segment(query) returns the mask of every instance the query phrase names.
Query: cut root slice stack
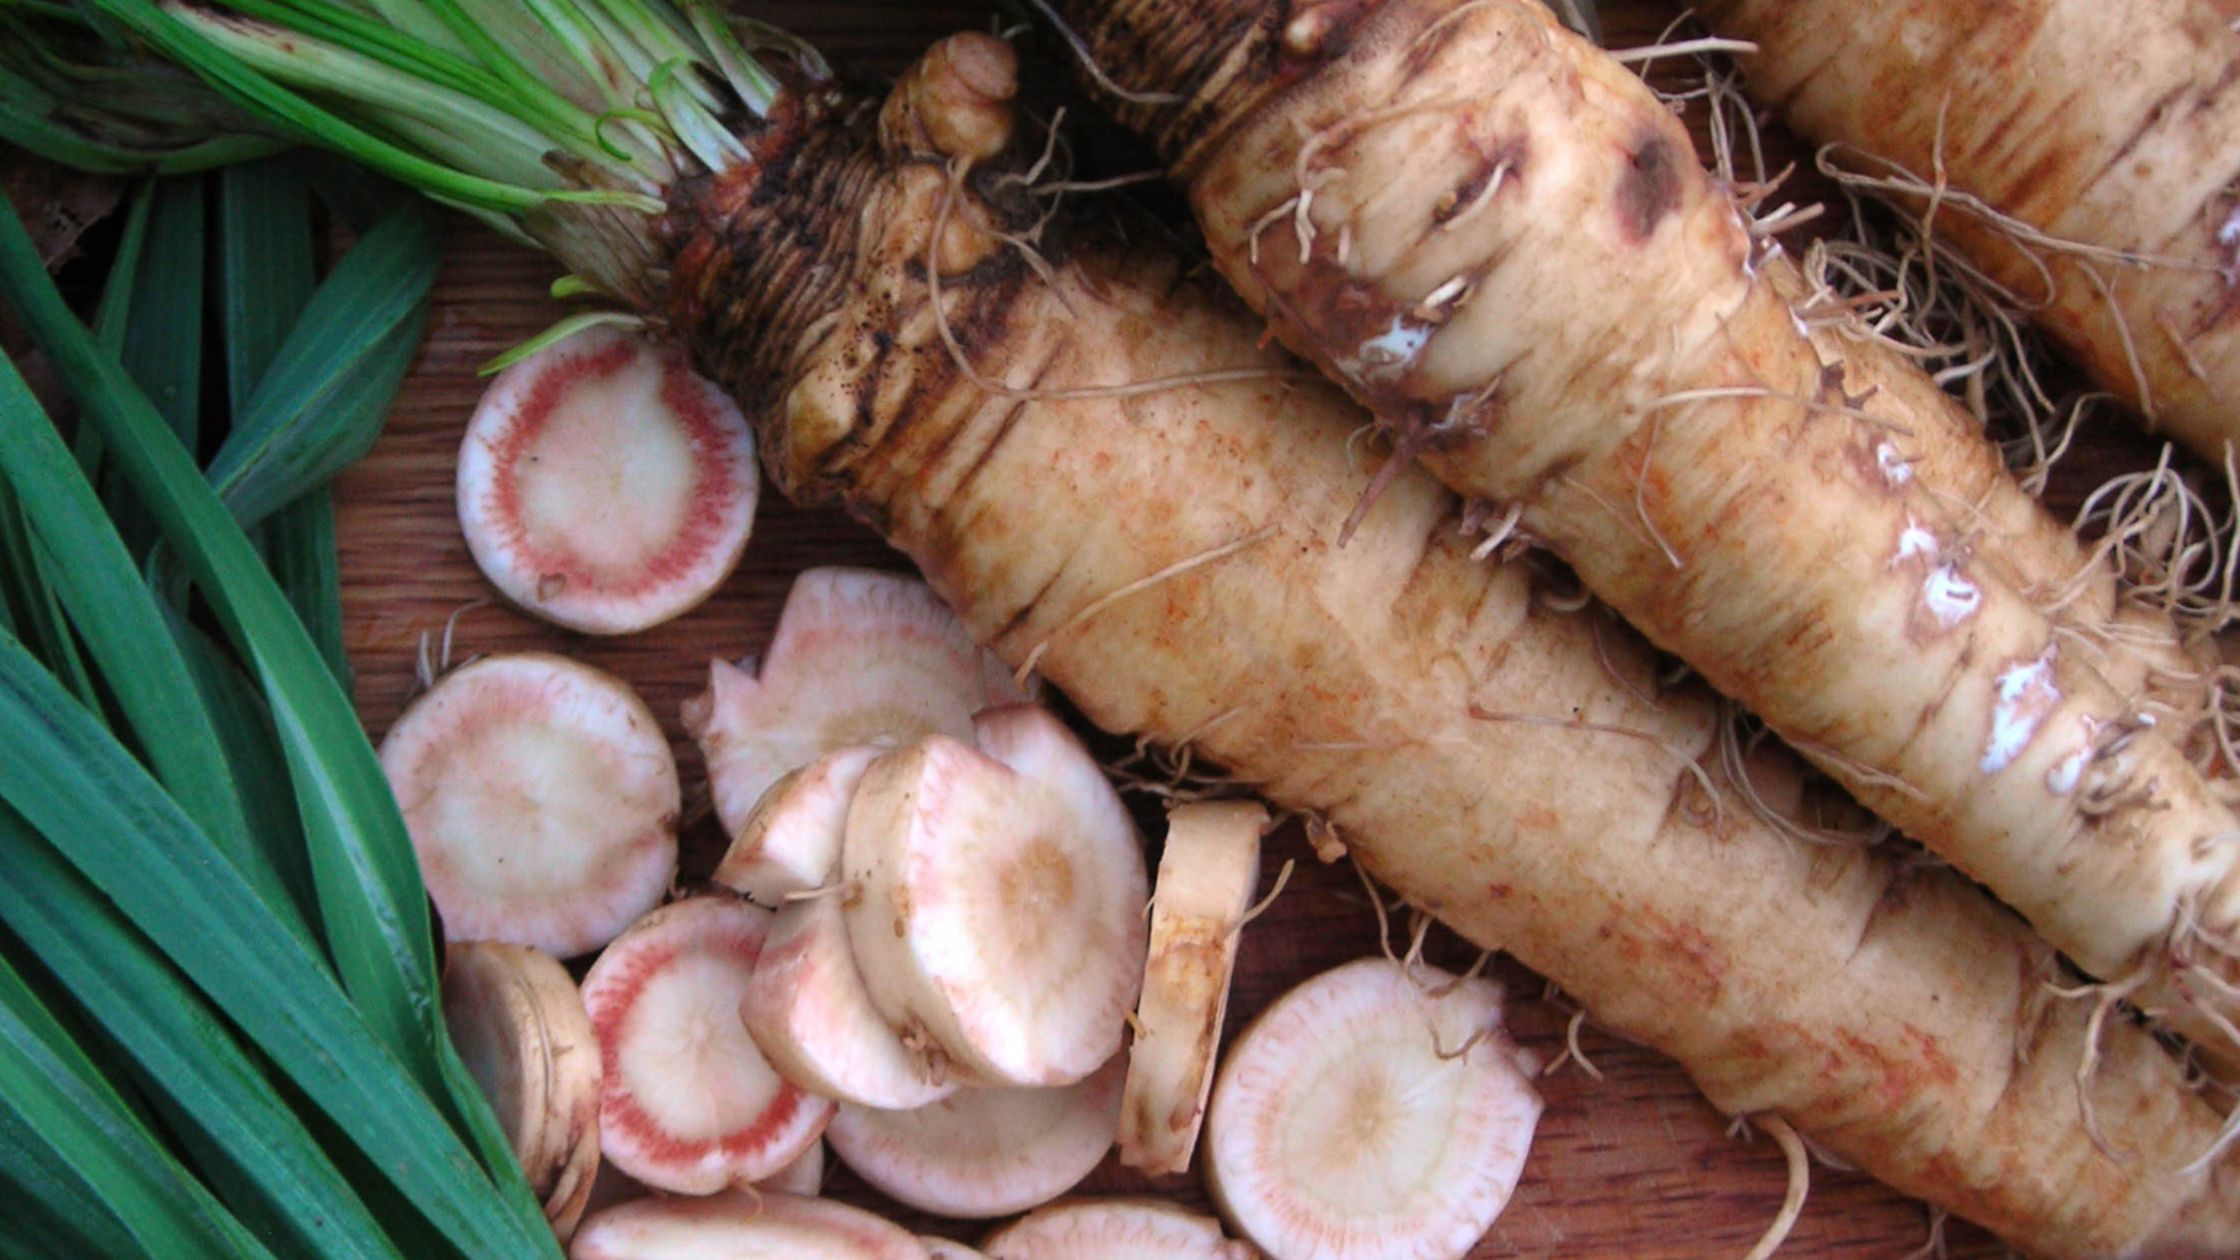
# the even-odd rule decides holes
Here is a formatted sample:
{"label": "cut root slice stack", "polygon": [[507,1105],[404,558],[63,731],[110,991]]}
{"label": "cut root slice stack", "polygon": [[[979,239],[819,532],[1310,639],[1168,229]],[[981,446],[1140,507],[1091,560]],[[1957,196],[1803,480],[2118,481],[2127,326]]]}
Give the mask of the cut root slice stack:
{"label": "cut root slice stack", "polygon": [[1257,880],[1261,833],[1269,822],[1265,808],[1255,802],[1227,801],[1184,804],[1172,813],[1153,898],[1147,962],[1129,1058],[1118,1143],[1122,1162],[1156,1175],[1186,1171],[1195,1149],[1210,1089],[1242,922]]}
{"label": "cut root slice stack", "polygon": [[[1219,1222],[1161,1201],[1137,1199],[1079,1200],[1043,1208],[991,1235],[983,1245],[990,1260],[1253,1260],[1253,1248],[1225,1237]],[[1398,1256],[1410,1254],[1396,1251],[1386,1254]]]}
{"label": "cut root slice stack", "polygon": [[827,1132],[833,1153],[866,1182],[895,1200],[941,1216],[984,1220],[1046,1203],[1075,1186],[1095,1168],[1113,1142],[1118,1122],[1122,1067],[1117,1059],[1104,1070],[1068,1087],[966,1089],[932,1105],[910,1111],[888,1111],[843,1104]]}
{"label": "cut root slice stack", "polygon": [[443,1010],[448,1031],[468,1069],[482,1088],[557,1236],[564,1241],[571,1235],[587,1204],[600,1165],[598,1117],[601,1093],[601,1057],[592,1027],[574,981],[556,960],[533,949],[497,942],[453,943],[448,947],[442,981]]}
{"label": "cut root slice stack", "polygon": [[926,1260],[927,1251],[915,1237],[875,1215],[840,1203],[773,1192],[734,1191],[705,1198],[639,1200],[606,1210],[584,1222],[570,1249],[571,1260],[833,1260]]}
{"label": "cut root slice stack", "polygon": [[805,1152],[824,1130],[833,1106],[789,1084],[768,1064],[738,1016],[740,1003],[768,930],[771,913],[727,895],[690,898],[670,904],[634,924],[603,951],[583,982],[583,999],[598,1036],[605,1075],[599,1119],[604,1155],[633,1177],[653,1188],[684,1194],[705,1194],[770,1178]]}
{"label": "cut root slice stack", "polygon": [[849,811],[841,875],[853,894],[843,904],[853,952],[876,1007],[910,1044],[937,1044],[963,1078],[982,1085],[1061,1085],[1087,1077],[1114,1055],[1141,983],[1146,881],[1139,841],[1116,794],[1086,750],[1052,715],[1032,706],[1011,706],[974,719],[982,750],[936,734],[879,759],[866,773]]}
{"label": "cut root slice stack", "polygon": [[423,876],[450,940],[506,940],[567,958],[596,949],[658,903],[675,873],[680,790],[673,756],[653,714],[625,684],[608,674],[560,657],[534,653],[486,657],[450,672],[400,716],[381,745],[381,763],[404,814]]}
{"label": "cut root slice stack", "polygon": [[692,373],[680,353],[613,331],[593,330],[551,346],[508,368],[490,386],[469,423],[458,461],[457,500],[463,530],[478,567],[509,600],[559,625],[592,634],[625,634],[669,620],[702,602],[736,566],[751,529],[759,486],[750,431],[733,402],[716,386]]}
{"label": "cut root slice stack", "polygon": [[713,662],[708,690],[685,705],[685,723],[704,753],[718,817],[728,833],[738,835],[755,803],[779,777],[829,751],[856,744],[881,743],[891,747],[933,732],[969,738],[972,714],[986,707],[1027,699],[997,660],[974,645],[954,615],[921,580],[845,567],[804,571],[795,581],[760,667]]}
{"label": "cut root slice stack", "polygon": [[855,746],[830,752],[778,779],[757,802],[711,877],[763,905],[779,909],[792,897],[825,886],[837,869],[847,810],[863,774],[881,750],[868,746]]}
{"label": "cut root slice stack", "polygon": [[1296,987],[1268,1008],[1229,1050],[1214,1091],[1206,1131],[1209,1185],[1227,1221],[1261,1248],[1286,1260],[1464,1256],[1503,1210],[1521,1171],[1542,1106],[1515,1049],[1500,1033],[1501,992],[1493,982],[1370,959],[1335,968]]}

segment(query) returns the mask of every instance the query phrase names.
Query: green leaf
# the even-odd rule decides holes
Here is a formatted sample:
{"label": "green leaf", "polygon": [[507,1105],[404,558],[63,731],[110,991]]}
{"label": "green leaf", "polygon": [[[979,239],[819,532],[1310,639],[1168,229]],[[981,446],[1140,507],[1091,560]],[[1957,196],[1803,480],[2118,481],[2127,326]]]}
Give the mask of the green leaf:
{"label": "green leaf", "polygon": [[265,526],[267,563],[337,679],[347,690],[351,679],[343,638],[339,562],[331,493],[323,486],[306,493],[275,513]]}
{"label": "green leaf", "polygon": [[37,656],[65,679],[74,694],[94,713],[100,713],[102,700],[48,578],[46,568],[18,502],[4,477],[0,477],[0,601],[10,605],[10,630],[18,630]]}
{"label": "green leaf", "polygon": [[53,588],[155,774],[197,824],[291,928],[309,938],[309,930],[274,868],[252,841],[245,812],[209,714],[201,704],[186,665],[166,629],[164,615],[76,463],[13,364],[0,359],[0,473],[14,488]]}
{"label": "green leaf", "polygon": [[[382,1046],[305,943],[279,925],[234,870],[215,861],[194,825],[110,736],[100,729],[10,637],[0,636],[0,741],[11,753],[0,761],[0,799],[12,808],[163,952],[267,1058],[367,1154],[374,1165],[468,1256],[556,1255],[549,1228],[523,1186],[526,1213],[498,1191],[407,1071]],[[0,832],[0,867],[23,861]]]}
{"label": "green leaf", "polygon": [[252,525],[333,476],[372,445],[412,361],[425,327],[429,295],[441,257],[430,213],[414,201],[401,206],[365,236],[318,289],[245,405],[208,469],[209,481],[240,522]]}
{"label": "green leaf", "polygon": [[[148,222],[146,246],[129,276],[131,291],[121,342],[116,351],[128,372],[190,450],[199,442],[206,219],[204,178],[198,175],[158,181]],[[132,495],[111,478],[105,479],[103,496],[133,556],[147,556],[152,530]]]}
{"label": "green leaf", "polygon": [[[133,293],[145,245],[149,217],[154,202],[155,180],[144,180],[135,188],[96,313],[94,330],[97,341],[108,353],[120,353],[127,333]],[[74,447],[79,462],[89,481],[97,484],[102,457],[98,434],[89,426],[78,427]]]}
{"label": "green leaf", "polygon": [[285,1249],[294,1254],[380,1258],[397,1256],[380,1227],[224,1022],[109,902],[57,857],[15,811],[0,806],[0,851],[8,855],[9,879],[0,882],[0,918],[31,948],[176,1112],[223,1160],[261,1214],[268,1214],[291,1235]]}
{"label": "green leaf", "polygon": [[0,1231],[8,1243],[24,1244],[28,1249],[19,1254],[50,1260],[129,1256],[138,1249],[131,1235],[111,1211],[82,1192],[82,1183],[52,1147],[25,1130],[7,1109],[0,1107],[0,1201],[11,1205],[10,1229]]}
{"label": "green leaf", "polygon": [[226,167],[218,176],[219,235],[218,269],[219,315],[231,412],[240,413],[312,297],[315,281],[309,191],[286,162],[268,160]]}
{"label": "green leaf", "polygon": [[78,400],[86,419],[100,428],[114,463],[131,481],[263,689],[286,755],[310,850],[326,940],[345,988],[378,1039],[436,1097],[443,1098],[498,1183],[517,1220],[549,1240],[549,1232],[487,1104],[459,1061],[441,1022],[427,902],[400,812],[350,702],[246,537],[176,440],[113,358],[103,355],[64,304],[14,213],[0,214],[0,290]]}
{"label": "green leaf", "polygon": [[93,1202],[110,1210],[144,1254],[186,1258],[206,1256],[214,1260],[271,1254],[164,1149],[113,1092],[11,965],[0,957],[0,1066],[0,1115],[16,1135],[10,1145],[50,1151],[61,1175],[78,1183],[73,1197],[46,1202],[50,1209],[71,1210]]}

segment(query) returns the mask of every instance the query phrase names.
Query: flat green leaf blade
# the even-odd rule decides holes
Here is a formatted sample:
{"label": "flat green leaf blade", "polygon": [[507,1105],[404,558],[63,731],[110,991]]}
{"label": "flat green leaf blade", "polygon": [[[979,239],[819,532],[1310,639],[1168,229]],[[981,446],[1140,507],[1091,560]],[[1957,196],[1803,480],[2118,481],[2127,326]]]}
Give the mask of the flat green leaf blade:
{"label": "flat green leaf blade", "polygon": [[126,1256],[137,1249],[131,1235],[113,1213],[83,1193],[82,1183],[52,1148],[5,1109],[0,1109],[0,1202],[15,1204],[10,1230],[0,1230],[9,1242],[19,1242],[31,1247],[25,1254],[61,1258]]}
{"label": "flat green leaf blade", "polygon": [[309,930],[273,867],[251,837],[246,814],[216,730],[193,685],[191,674],[167,631],[163,613],[71,453],[12,363],[0,360],[0,473],[13,487],[45,564],[43,569],[157,778],[291,928],[309,938]]}
{"label": "flat green leaf blade", "polygon": [[149,1133],[106,1085],[12,966],[0,957],[0,1113],[17,1134],[10,1145],[45,1147],[81,1185],[82,1196],[50,1208],[97,1202],[113,1213],[144,1253],[191,1260],[271,1255]]}
{"label": "flat green leaf blade", "polygon": [[310,193],[290,165],[276,159],[229,166],[218,174],[219,238],[218,289],[228,397],[233,413],[241,412],[309,301],[315,286]]}
{"label": "flat green leaf blade", "polygon": [[273,573],[337,679],[347,688],[350,678],[343,636],[339,567],[332,496],[323,486],[309,491],[282,507],[265,524],[267,559]]}
{"label": "flat green leaf blade", "polygon": [[69,627],[22,509],[4,477],[0,477],[0,600],[10,604],[9,628],[20,633],[38,657],[65,679],[74,694],[92,711],[100,713],[101,697]]}
{"label": "flat green leaf blade", "polygon": [[89,421],[100,427],[114,463],[133,480],[169,544],[195,578],[263,688],[286,753],[310,848],[327,943],[346,989],[381,1042],[436,1096],[445,1098],[520,1222],[544,1232],[542,1216],[485,1101],[461,1069],[441,1022],[426,897],[402,817],[347,697],[248,541],[178,443],[112,357],[104,356],[68,311],[13,212],[0,215],[0,291],[47,354]]}
{"label": "flat green leaf blade", "polygon": [[11,637],[0,636],[0,741],[11,753],[0,761],[0,800],[10,806],[160,949],[315,1105],[328,1114],[383,1174],[468,1256],[554,1255],[552,1237],[532,1199],[526,1216],[511,1208],[409,1074],[377,1041],[308,946],[278,924],[229,865],[210,861],[207,847],[190,821],[118,744],[87,717]]}
{"label": "flat green leaf blade", "polygon": [[330,478],[371,446],[417,349],[440,256],[431,216],[421,203],[401,205],[361,239],[314,294],[209,465],[208,478],[238,520],[251,525]]}
{"label": "flat green leaf blade", "polygon": [[[132,291],[124,336],[117,352],[126,370],[188,450],[200,442],[206,230],[206,182],[200,175],[158,181],[147,229],[147,242],[131,277]],[[105,497],[134,556],[146,556],[152,529],[135,497],[111,475],[105,486]]]}
{"label": "flat green leaf blade", "polygon": [[238,1041],[204,1001],[85,879],[69,868],[13,810],[0,806],[0,852],[7,855],[9,878],[0,882],[0,919],[24,941],[152,1084],[256,1192],[259,1203],[288,1228],[295,1253],[388,1260],[397,1256],[377,1223]]}

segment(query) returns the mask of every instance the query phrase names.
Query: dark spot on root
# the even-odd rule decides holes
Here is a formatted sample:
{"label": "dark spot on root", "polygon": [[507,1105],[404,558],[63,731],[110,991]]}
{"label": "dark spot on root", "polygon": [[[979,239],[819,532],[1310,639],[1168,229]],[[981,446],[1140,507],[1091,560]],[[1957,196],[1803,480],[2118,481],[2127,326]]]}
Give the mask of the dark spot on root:
{"label": "dark spot on root", "polygon": [[1666,136],[1652,131],[1645,135],[1627,157],[1627,165],[1621,173],[1615,193],[1619,223],[1631,243],[1644,243],[1651,237],[1662,219],[1676,209],[1680,199],[1681,157]]}

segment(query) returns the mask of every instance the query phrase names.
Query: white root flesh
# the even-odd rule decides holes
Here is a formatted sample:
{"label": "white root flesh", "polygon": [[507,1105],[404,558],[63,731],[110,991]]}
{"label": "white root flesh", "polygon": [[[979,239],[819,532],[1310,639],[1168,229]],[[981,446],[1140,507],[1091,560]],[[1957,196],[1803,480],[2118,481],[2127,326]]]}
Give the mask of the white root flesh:
{"label": "white root flesh", "polygon": [[789,1085],[768,1063],[738,1017],[739,1005],[769,929],[770,913],[726,894],[672,902],[630,927],[596,961],[583,981],[583,999],[598,1035],[605,1077],[598,1124],[605,1157],[651,1188],[683,1194],[707,1194],[773,1177],[817,1141],[832,1113],[832,1104]]}
{"label": "white root flesh", "polygon": [[1118,1198],[1081,1200],[1057,1204],[1037,1211],[990,1236],[983,1244],[990,1260],[1251,1260],[1256,1254],[1249,1245],[1225,1237],[1219,1222],[1162,1201]]}
{"label": "white root flesh", "polygon": [[858,894],[843,899],[850,941],[875,1005],[909,1043],[938,1045],[963,1078],[981,1085],[1058,1085],[1080,1080],[1114,1056],[1140,985],[1147,886],[1140,843],[1119,798],[1085,748],[1051,714],[1030,705],[982,712],[974,721],[980,750],[936,734],[880,759],[867,771],[849,810],[840,878]]}
{"label": "white root flesh", "polygon": [[1257,802],[1231,801],[1183,805],[1172,812],[1153,897],[1147,962],[1129,1055],[1119,1143],[1121,1162],[1155,1175],[1186,1171],[1193,1156],[1209,1095],[1240,934],[1258,877],[1260,840],[1270,817]]}
{"label": "white root flesh", "polygon": [[590,634],[625,634],[672,619],[704,601],[735,568],[751,531],[759,485],[750,430],[729,395],[691,371],[680,353],[608,328],[570,337],[510,367],[492,383],[469,422],[458,460],[457,499],[462,529],[478,567],[510,601],[556,624]]}
{"label": "white root flesh", "polygon": [[969,739],[972,714],[984,708],[1028,699],[1001,664],[974,644],[948,607],[918,579],[858,569],[821,568],[805,571],[794,581],[770,645],[758,665],[713,661],[708,690],[685,704],[684,723],[703,751],[719,821],[730,835],[738,835],[754,805],[778,778],[831,750],[861,744],[898,745],[932,732]]}
{"label": "white root flesh", "polygon": [[837,867],[847,809],[864,771],[881,751],[865,744],[832,751],[778,779],[756,804],[710,878],[769,908],[779,909],[794,897],[824,887]]}
{"label": "white root flesh", "polygon": [[1205,1134],[1210,1189],[1230,1226],[1273,1255],[1321,1260],[1400,1256],[1461,1260],[1509,1202],[1543,1106],[1514,1049],[1500,1033],[1501,991],[1492,981],[1451,976],[1423,967],[1416,976],[1385,958],[1350,963],[1304,982],[1269,1007],[1229,1050],[1214,1091]]}
{"label": "white root flesh", "polygon": [[448,945],[441,987],[446,1027],[465,1064],[488,1099],[557,1237],[565,1243],[582,1217],[599,1170],[600,1059],[595,1034],[572,976],[551,956],[526,947],[497,942],[453,942]]}
{"label": "white root flesh", "polygon": [[926,1260],[928,1252],[913,1236],[871,1213],[829,1200],[796,1196],[778,1192],[733,1191],[704,1198],[642,1199],[612,1208],[586,1220],[569,1250],[570,1260],[804,1260]]}
{"label": "white root flesh", "polygon": [[910,1111],[887,1111],[842,1104],[827,1133],[834,1155],[875,1188],[905,1205],[958,1219],[987,1219],[1038,1206],[1065,1193],[1094,1170],[1112,1144],[1118,1123],[1122,1066],[1117,1058],[1106,1069],[1066,1087],[965,1089],[929,1106]]}
{"label": "white root flesh", "polygon": [[450,940],[509,940],[567,959],[597,948],[659,903],[675,872],[681,793],[674,760],[656,718],[629,687],[613,676],[561,657],[535,653],[483,657],[446,675],[400,715],[380,747],[382,767],[403,812],[423,876]]}

